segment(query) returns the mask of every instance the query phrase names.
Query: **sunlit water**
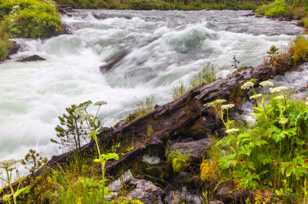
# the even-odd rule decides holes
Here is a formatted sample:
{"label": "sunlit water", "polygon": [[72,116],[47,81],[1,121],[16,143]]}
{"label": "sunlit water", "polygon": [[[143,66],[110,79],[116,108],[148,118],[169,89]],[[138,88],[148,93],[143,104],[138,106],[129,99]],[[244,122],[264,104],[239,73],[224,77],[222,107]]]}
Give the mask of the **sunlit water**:
{"label": "sunlit water", "polygon": [[[273,44],[282,48],[286,47],[294,36],[304,31],[292,22],[279,22],[263,18],[245,17],[250,11],[196,11],[192,12],[174,11],[78,11],[71,16],[63,16],[63,21],[72,29],[73,35],[62,35],[46,40],[33,40],[17,39],[22,46],[22,51],[10,61],[0,64],[0,159],[21,157],[30,148],[34,148],[46,155],[51,155],[59,153],[57,147],[49,142],[55,134],[54,128],[57,123],[57,116],[63,113],[65,108],[69,105],[87,100],[103,100],[108,103],[102,110],[103,119],[106,125],[111,125],[135,108],[135,104],[143,100],[148,96],[153,95],[159,105],[171,100],[172,88],[181,81],[186,84],[208,62],[215,64],[219,67],[218,75],[222,77],[231,72],[232,57],[236,56],[242,65],[256,65],[262,62],[268,48]],[[98,67],[104,64],[104,60],[124,50],[128,52],[127,56],[118,63],[110,73],[102,74]],[[48,60],[40,62],[19,63],[15,61],[19,56],[38,54]]]}

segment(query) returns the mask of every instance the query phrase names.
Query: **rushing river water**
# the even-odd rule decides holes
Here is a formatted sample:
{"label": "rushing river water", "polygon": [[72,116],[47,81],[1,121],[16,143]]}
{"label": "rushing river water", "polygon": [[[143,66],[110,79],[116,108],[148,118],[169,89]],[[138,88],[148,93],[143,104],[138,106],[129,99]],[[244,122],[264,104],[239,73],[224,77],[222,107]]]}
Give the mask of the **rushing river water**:
{"label": "rushing river water", "polygon": [[[262,62],[268,48],[273,44],[281,48],[286,47],[294,36],[304,31],[292,22],[280,22],[267,19],[248,16],[249,11],[196,11],[192,12],[174,11],[103,11],[77,11],[69,16],[63,16],[63,21],[72,31],[72,35],[62,35],[46,40],[33,40],[17,39],[18,43],[22,45],[22,50],[10,60],[0,65],[0,159],[21,157],[30,148],[35,148],[46,155],[58,154],[57,147],[49,142],[55,134],[54,128],[57,123],[57,116],[63,113],[66,107],[73,103],[77,103],[90,99],[94,101],[103,100],[108,103],[102,110],[103,119],[106,125],[111,125],[126,114],[133,110],[136,104],[151,95],[155,97],[157,103],[161,104],[170,100],[172,90],[179,82],[188,83],[192,76],[209,62],[219,66],[218,76],[224,76],[232,71],[232,57],[236,56],[242,65],[256,65]],[[107,60],[125,51],[126,56],[115,65],[113,70],[108,73],[102,74],[99,69]],[[47,61],[22,63],[15,61],[21,56],[37,54],[44,57]]]}

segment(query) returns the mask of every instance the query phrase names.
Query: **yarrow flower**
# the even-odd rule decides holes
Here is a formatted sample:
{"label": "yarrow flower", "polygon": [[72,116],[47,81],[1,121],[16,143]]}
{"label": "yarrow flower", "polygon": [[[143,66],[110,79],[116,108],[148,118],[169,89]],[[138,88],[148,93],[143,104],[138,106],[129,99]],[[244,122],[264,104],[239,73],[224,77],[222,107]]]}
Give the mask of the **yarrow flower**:
{"label": "yarrow flower", "polygon": [[281,86],[273,88],[270,89],[270,93],[279,93],[284,92],[290,89],[289,88],[289,87],[284,86]]}
{"label": "yarrow flower", "polygon": [[274,86],[273,82],[266,80],[268,81],[264,81],[260,82],[260,85],[263,87],[273,87]]}
{"label": "yarrow flower", "polygon": [[0,168],[3,169],[14,169],[16,165],[18,162],[17,160],[2,160],[4,161],[0,161]]}
{"label": "yarrow flower", "polygon": [[248,98],[251,100],[256,100],[262,97],[262,94],[256,94],[251,96]]}
{"label": "yarrow flower", "polygon": [[250,81],[249,81],[245,83],[241,86],[242,91],[243,90],[248,90],[254,86],[254,83]]}
{"label": "yarrow flower", "polygon": [[231,134],[239,132],[240,130],[236,128],[230,128],[232,129],[228,129],[225,131],[227,134]]}
{"label": "yarrow flower", "polygon": [[220,105],[226,102],[226,100],[224,99],[217,99],[205,105],[208,106],[213,106]]}
{"label": "yarrow flower", "polygon": [[224,110],[226,110],[234,108],[236,106],[233,104],[225,104],[227,105],[223,105],[220,107]]}

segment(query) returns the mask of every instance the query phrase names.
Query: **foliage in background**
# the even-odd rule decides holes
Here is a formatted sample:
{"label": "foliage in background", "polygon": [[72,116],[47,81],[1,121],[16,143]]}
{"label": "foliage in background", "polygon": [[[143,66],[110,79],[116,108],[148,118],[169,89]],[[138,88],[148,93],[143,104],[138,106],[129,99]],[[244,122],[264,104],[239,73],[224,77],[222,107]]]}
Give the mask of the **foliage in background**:
{"label": "foliage in background", "polygon": [[256,11],[256,13],[260,15],[264,15],[268,17],[272,17],[287,16],[289,15],[289,9],[285,1],[286,0],[275,0],[275,1],[269,4],[263,5],[259,7]]}
{"label": "foliage in background", "polygon": [[7,31],[11,37],[39,38],[44,38],[52,36],[61,32],[62,30],[61,19],[56,6],[52,0],[46,0],[42,1],[38,0],[1,0],[0,9],[0,20],[7,24]]}
{"label": "foliage in background", "polygon": [[99,8],[114,9],[126,9],[149,10],[155,9],[164,10],[170,10],[174,9],[185,10],[192,10],[211,9],[215,9],[219,10],[224,9],[233,9],[237,10],[242,9],[252,9],[254,10],[257,6],[258,2],[253,0],[241,1],[234,0],[230,1],[223,1],[221,0],[213,2],[214,1],[204,0],[191,1],[183,0],[176,1],[166,0],[56,0],[57,3],[62,6],[69,6],[75,8],[85,8],[90,9],[88,8],[95,9]]}
{"label": "foliage in background", "polygon": [[6,31],[4,24],[0,23],[0,61],[4,60],[8,57],[10,46],[11,46],[11,42],[9,40],[9,36]]}
{"label": "foliage in background", "polygon": [[303,62],[307,62],[308,60],[308,38],[307,38],[303,36],[300,36],[296,38],[292,44],[289,50],[293,63],[297,64]]}

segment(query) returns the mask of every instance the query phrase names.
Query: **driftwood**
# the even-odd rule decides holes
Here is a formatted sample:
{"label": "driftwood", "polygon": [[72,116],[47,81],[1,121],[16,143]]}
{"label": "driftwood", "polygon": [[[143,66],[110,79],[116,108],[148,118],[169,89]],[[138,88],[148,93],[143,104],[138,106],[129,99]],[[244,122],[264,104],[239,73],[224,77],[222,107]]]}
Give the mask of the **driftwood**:
{"label": "driftwood", "polygon": [[[296,67],[290,64],[288,59],[281,61],[279,67],[274,68],[266,65],[261,65],[255,68],[251,68],[240,71],[236,71],[225,79],[219,79],[210,84],[201,86],[190,91],[176,100],[161,106],[156,106],[154,111],[130,123],[117,125],[112,128],[104,130],[99,136],[101,144],[107,149],[116,143],[121,142],[121,146],[125,146],[134,145],[134,150],[123,156],[119,161],[109,162],[107,165],[107,172],[111,175],[115,175],[119,167],[124,167],[129,168],[134,160],[142,155],[148,149],[156,149],[169,140],[188,133],[193,137],[198,137],[199,134],[212,134],[222,129],[222,124],[217,120],[216,115],[204,108],[204,104],[219,98],[227,100],[236,104],[239,103],[238,99],[247,93],[239,88],[246,81],[253,79],[258,82],[272,78],[277,75],[282,74]],[[61,155],[52,157],[45,167],[38,171],[34,176],[40,175],[49,171],[49,169],[69,162],[73,156],[73,151]],[[94,143],[90,142],[82,147],[81,153],[87,157],[93,154],[94,148]],[[32,177],[28,177],[24,182],[24,185],[28,185]],[[149,135],[149,128],[152,130],[153,134]],[[9,192],[6,188],[4,192]]]}

